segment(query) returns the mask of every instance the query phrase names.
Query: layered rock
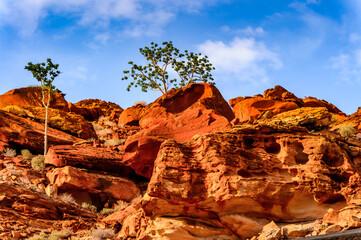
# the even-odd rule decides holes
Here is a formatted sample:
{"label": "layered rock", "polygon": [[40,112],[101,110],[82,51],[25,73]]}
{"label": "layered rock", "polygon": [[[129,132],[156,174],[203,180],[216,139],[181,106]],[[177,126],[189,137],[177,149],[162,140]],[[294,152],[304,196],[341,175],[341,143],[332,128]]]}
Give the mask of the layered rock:
{"label": "layered rock", "polygon": [[46,174],[50,184],[55,185],[59,191],[67,192],[71,192],[74,197],[80,201],[88,200],[94,205],[98,205],[103,206],[105,202],[110,201],[114,202],[117,200],[122,200],[129,201],[139,196],[140,195],[140,191],[136,184],[128,179],[99,172],[94,172],[69,166],[54,169]]}
{"label": "layered rock", "polygon": [[[10,145],[14,145],[18,147],[27,148],[31,150],[39,153],[43,151],[44,145],[44,125],[24,118],[19,117],[13,114],[0,110],[0,142]],[[71,144],[81,141],[81,139],[75,137],[61,131],[52,128],[48,128],[48,146]]]}
{"label": "layered rock", "polygon": [[96,120],[101,116],[108,116],[112,120],[118,119],[119,115],[122,113],[123,109],[118,105],[114,103],[110,102],[103,101],[98,99],[86,99],[70,105],[69,106],[70,111],[74,111],[74,112],[82,115],[88,120],[92,121]]}
{"label": "layered rock", "polygon": [[[85,139],[97,137],[92,125],[81,116],[73,113],[61,111],[56,109],[49,108],[48,126],[68,133],[74,136]],[[4,111],[17,115],[17,116],[33,120],[33,121],[38,122],[45,123],[45,109],[42,107],[25,106],[17,105],[12,105],[3,108]]]}
{"label": "layered rock", "polygon": [[[42,93],[40,87],[29,87],[25,88],[14,89],[9,91],[1,95],[0,96],[0,108],[8,106],[13,105],[32,106],[43,107],[42,100]],[[50,107],[61,110],[66,111],[68,107],[68,104],[64,97],[64,94],[58,93],[53,93],[51,100]]]}
{"label": "layered rock", "polygon": [[139,122],[139,126],[143,129],[139,135],[153,136],[157,136],[165,138],[170,138],[180,142],[189,140],[198,133],[203,132],[205,133],[230,128],[229,122],[234,118],[234,114],[229,106],[217,89],[213,85],[207,84],[191,84],[190,86],[179,89],[173,89],[166,94],[147,106],[136,106],[131,109],[136,109],[133,115],[130,110],[125,113],[118,119],[121,125]]}
{"label": "layered rock", "polygon": [[292,93],[280,86],[275,86],[275,88],[269,89],[265,91],[263,95],[256,95],[253,97],[239,97],[229,100],[235,114],[236,119],[234,120],[234,124],[237,124],[245,122],[252,122],[258,119],[269,119],[278,114],[289,111],[304,107],[315,108],[323,107],[327,109],[328,112],[339,115],[344,116],[345,114],[341,112],[338,108],[324,100],[320,100],[312,97],[310,97],[303,99],[298,98]]}
{"label": "layered rock", "polygon": [[277,222],[295,222],[313,220],[323,217],[329,208],[338,208],[346,205],[346,190],[351,187],[350,178],[358,172],[346,150],[324,137],[305,133],[286,134],[282,133],[254,134],[245,133],[238,130],[228,132],[213,133],[197,136],[189,142],[181,144],[169,139],[163,143],[155,163],[153,174],[147,190],[148,197],[143,199],[143,208],[147,216],[160,217],[181,216],[200,220],[219,218],[221,224],[241,238],[251,237],[258,234],[270,220]]}
{"label": "layered rock", "polygon": [[79,167],[92,170],[101,171],[111,172],[116,173],[122,176],[131,176],[134,172],[130,167],[123,163],[123,152],[121,151],[112,150],[109,148],[103,148],[86,145],[60,145],[51,147],[48,152],[45,159],[45,163],[53,165],[57,167],[72,166]]}

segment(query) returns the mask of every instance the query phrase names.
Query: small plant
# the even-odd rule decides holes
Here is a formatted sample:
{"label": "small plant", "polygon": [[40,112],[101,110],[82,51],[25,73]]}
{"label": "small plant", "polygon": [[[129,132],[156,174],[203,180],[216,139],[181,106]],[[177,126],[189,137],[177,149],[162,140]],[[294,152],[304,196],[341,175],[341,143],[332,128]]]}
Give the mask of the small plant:
{"label": "small plant", "polygon": [[139,105],[145,106],[148,104],[144,101],[138,101],[134,103],[134,106]]}
{"label": "small plant", "polygon": [[61,231],[54,231],[48,234],[43,231],[38,234],[33,236],[33,237],[27,239],[30,240],[58,240],[67,239],[71,237],[74,233],[70,230],[68,229],[64,229]]}
{"label": "small plant", "polygon": [[97,207],[93,205],[86,202],[83,202],[81,205],[82,207],[91,211],[95,213],[97,212]]}
{"label": "small plant", "polygon": [[100,213],[100,214],[104,215],[108,215],[113,213],[117,211],[115,208],[103,208]]}
{"label": "small plant", "polygon": [[104,142],[104,145],[107,146],[113,146],[120,145],[124,144],[124,139],[118,139],[112,138],[114,139],[109,139]]}
{"label": "small plant", "polygon": [[340,125],[340,126],[337,130],[337,131],[341,136],[345,138],[345,137],[349,137],[353,135],[356,131],[353,125],[349,123],[347,123]]}
{"label": "small plant", "polygon": [[113,127],[117,125],[115,122],[109,120],[105,120],[103,123],[105,125],[111,127]]}
{"label": "small plant", "polygon": [[64,193],[60,195],[59,198],[64,202],[71,204],[77,204],[75,198],[69,193]]}
{"label": "small plant", "polygon": [[16,150],[9,148],[5,148],[3,152],[3,155],[6,157],[15,157],[17,155]]}
{"label": "small plant", "polygon": [[110,129],[101,129],[103,130],[96,131],[96,133],[99,137],[103,137],[107,135],[110,135],[114,133],[114,131]]}
{"label": "small plant", "polygon": [[34,157],[33,156],[29,150],[27,149],[23,149],[22,151],[21,149],[21,154],[23,159],[26,160],[30,160]]}
{"label": "small plant", "polygon": [[113,237],[115,236],[115,234],[114,230],[108,229],[94,229],[92,232],[92,239],[97,240],[101,240]]}
{"label": "small plant", "polygon": [[40,155],[33,157],[31,161],[31,165],[34,170],[36,171],[40,171],[45,168],[45,162],[44,164],[45,157],[43,155]]}

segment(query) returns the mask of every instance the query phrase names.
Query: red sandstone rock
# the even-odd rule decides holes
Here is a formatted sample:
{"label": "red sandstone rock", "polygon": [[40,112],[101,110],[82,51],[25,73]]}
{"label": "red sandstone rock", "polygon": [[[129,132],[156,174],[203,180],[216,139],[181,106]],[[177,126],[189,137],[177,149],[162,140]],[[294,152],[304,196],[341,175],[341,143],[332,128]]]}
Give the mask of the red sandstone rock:
{"label": "red sandstone rock", "polygon": [[127,109],[126,109],[120,114],[118,124],[121,126],[139,126],[139,121],[141,117],[141,114],[145,107],[141,104],[137,104]]}
{"label": "red sandstone rock", "polygon": [[[42,95],[40,87],[29,87],[25,88],[14,89],[9,91],[0,96],[0,108],[2,108],[11,105],[35,106],[39,107],[43,107],[42,102]],[[54,93],[51,102],[50,107],[66,111],[67,107],[67,102],[64,98],[64,94]]]}
{"label": "red sandstone rock", "polygon": [[319,100],[315,98],[310,97],[303,99],[298,98],[292,93],[280,86],[275,86],[275,88],[265,90],[263,96],[259,95],[252,97],[248,97],[242,98],[240,97],[229,100],[235,114],[236,118],[232,123],[237,124],[244,122],[250,121],[252,122],[260,118],[267,119],[271,118],[275,115],[302,107],[311,107],[316,108],[323,107],[327,108],[328,112],[344,116],[345,114],[341,112],[338,108],[324,100]]}
{"label": "red sandstone rock", "polygon": [[272,220],[279,222],[312,220],[322,217],[330,207],[337,208],[346,205],[345,189],[349,187],[349,177],[358,172],[348,154],[343,148],[323,137],[304,133],[284,134],[279,133],[259,134],[247,134],[238,131],[211,133],[195,137],[192,141],[182,144],[169,140],[163,143],[157,157],[152,177],[148,187],[147,193],[150,197],[143,200],[143,208],[148,216],[187,216],[193,219],[202,219],[219,218],[222,223],[242,238],[253,236],[249,232],[238,230],[246,225],[260,232],[267,221]]}
{"label": "red sandstone rock", "polygon": [[123,152],[118,152],[109,148],[103,148],[84,145],[58,145],[50,148],[47,154],[45,159],[45,163],[53,165],[57,167],[70,166],[82,167],[82,168],[100,171],[106,171],[116,173],[122,176],[128,176],[132,174],[133,170],[128,166],[123,163]]}
{"label": "red sandstone rock", "polygon": [[[24,118],[19,117],[14,115],[0,110],[0,142],[2,142],[10,145],[15,144],[24,148],[27,148],[36,152],[43,152],[44,142],[44,125]],[[48,146],[51,146],[65,144],[72,144],[81,141],[81,139],[72,136],[56,129],[48,128]]]}
{"label": "red sandstone rock", "polygon": [[[68,133],[74,136],[79,137],[84,139],[93,138],[97,137],[92,125],[92,124],[87,121],[80,115],[51,108],[49,108],[48,126]],[[3,108],[4,111],[17,115],[17,116],[33,120],[34,121],[44,123],[45,121],[45,108],[41,107],[27,106],[16,105],[12,105]]]}
{"label": "red sandstone rock", "polygon": [[304,99],[303,100],[303,106],[306,107],[326,107],[329,112],[345,116],[346,115],[335,106],[333,104],[329,103],[328,102],[324,100],[320,100],[316,98],[312,97],[308,97]]}
{"label": "red sandstone rock", "polygon": [[72,194],[75,198],[85,192],[94,195],[103,195],[103,197],[119,200],[119,199],[129,201],[136,197],[140,195],[140,190],[135,184],[135,183],[127,179],[106,174],[98,172],[91,172],[83,170],[78,169],[70,166],[66,166],[66,167],[54,169],[46,174],[50,184],[57,185],[59,190],[67,192],[77,193],[79,194]]}
{"label": "red sandstone rock", "polygon": [[97,120],[100,116],[109,116],[111,121],[117,119],[123,110],[120,106],[114,103],[110,102],[103,101],[98,99],[86,99],[72,105],[70,105],[69,110],[82,115],[87,119],[91,121]]}

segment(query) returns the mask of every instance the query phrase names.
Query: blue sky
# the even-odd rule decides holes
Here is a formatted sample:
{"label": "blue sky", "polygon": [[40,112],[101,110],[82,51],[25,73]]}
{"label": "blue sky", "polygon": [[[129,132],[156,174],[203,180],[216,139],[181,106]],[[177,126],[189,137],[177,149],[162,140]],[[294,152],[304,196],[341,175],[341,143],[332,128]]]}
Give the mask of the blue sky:
{"label": "blue sky", "polygon": [[49,57],[55,63],[59,63],[62,74],[54,81],[55,85],[66,94],[66,99],[72,103],[89,98],[96,98],[117,103],[124,108],[130,107],[137,101],[153,102],[161,93],[151,91],[144,93],[137,89],[126,92],[127,81],[122,81],[123,71],[129,69],[128,60],[141,64],[145,62],[138,49],[154,42],[173,41],[174,45],[181,50],[186,49],[208,55],[216,69],[213,73],[217,86],[226,100],[239,96],[252,96],[276,85],[281,85],[299,97],[313,96],[331,102],[348,114],[354,113],[361,104],[361,0],[302,0],[296,1],[274,0],[80,0],[0,0],[0,95],[11,89],[37,84],[30,73],[23,68],[30,60],[34,63],[43,62]]}

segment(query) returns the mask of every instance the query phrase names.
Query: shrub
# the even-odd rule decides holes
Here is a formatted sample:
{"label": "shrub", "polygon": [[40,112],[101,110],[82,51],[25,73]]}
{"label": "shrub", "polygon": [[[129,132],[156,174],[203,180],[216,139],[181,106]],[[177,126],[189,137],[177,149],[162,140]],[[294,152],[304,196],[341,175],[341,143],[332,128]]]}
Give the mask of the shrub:
{"label": "shrub", "polygon": [[145,106],[148,104],[144,101],[138,101],[134,103],[134,106],[139,105]]}
{"label": "shrub", "polygon": [[338,133],[343,137],[349,137],[353,135],[356,131],[353,125],[349,123],[347,123],[340,125],[340,126],[337,130]]}
{"label": "shrub", "polygon": [[33,157],[31,161],[31,165],[34,170],[39,171],[40,171],[45,168],[45,162],[44,164],[45,157],[43,155],[40,155]]}
{"label": "shrub", "polygon": [[95,240],[101,240],[109,238],[114,237],[115,234],[114,230],[108,229],[96,229],[92,231],[92,239]]}
{"label": "shrub", "polygon": [[124,144],[124,140],[122,139],[109,139],[105,141],[104,144],[106,146],[113,146],[120,145]]}
{"label": "shrub", "polygon": [[5,148],[3,152],[3,155],[6,157],[15,157],[17,155],[16,150],[9,148]]}
{"label": "shrub", "polygon": [[62,231],[54,231],[48,234],[43,231],[38,234],[33,236],[33,237],[27,239],[30,240],[58,240],[67,239],[73,235],[74,234],[71,230],[67,229],[63,229]]}
{"label": "shrub", "polygon": [[26,160],[30,160],[34,157],[33,156],[29,150],[27,149],[23,149],[22,151],[21,149],[21,154],[23,159]]}
{"label": "shrub", "polygon": [[96,133],[99,137],[103,137],[107,135],[110,135],[114,133],[113,130],[109,129],[101,129],[103,130],[96,131]]}
{"label": "shrub", "polygon": [[108,215],[113,213],[117,211],[116,210],[115,208],[103,208],[100,213],[103,215]]}
{"label": "shrub", "polygon": [[64,193],[60,195],[59,198],[64,202],[71,204],[77,204],[73,196],[69,193]]}
{"label": "shrub", "polygon": [[97,207],[93,205],[86,202],[83,202],[81,205],[82,207],[91,211],[95,213],[97,212]]}
{"label": "shrub", "polygon": [[103,123],[103,124],[108,126],[111,127],[115,127],[117,124],[114,122],[109,120],[105,120]]}
{"label": "shrub", "polygon": [[97,131],[104,129],[103,128],[100,124],[96,123],[92,123],[93,127],[94,130]]}

